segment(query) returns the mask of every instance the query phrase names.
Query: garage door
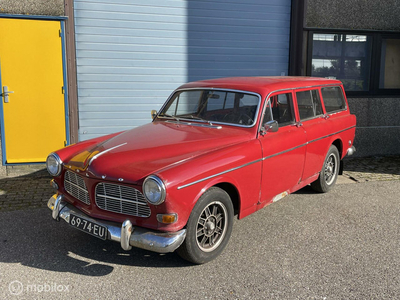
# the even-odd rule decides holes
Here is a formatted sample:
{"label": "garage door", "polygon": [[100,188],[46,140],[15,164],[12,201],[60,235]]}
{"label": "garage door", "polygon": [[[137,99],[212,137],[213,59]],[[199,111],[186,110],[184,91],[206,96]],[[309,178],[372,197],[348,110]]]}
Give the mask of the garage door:
{"label": "garage door", "polygon": [[230,76],[253,76],[286,75],[288,70],[291,0],[233,0],[221,1],[137,0],[119,0],[117,4],[109,0],[74,0],[77,57],[79,120],[79,135],[82,140],[135,127],[151,121],[150,114],[151,109],[159,109],[172,90],[181,84],[189,81]]}

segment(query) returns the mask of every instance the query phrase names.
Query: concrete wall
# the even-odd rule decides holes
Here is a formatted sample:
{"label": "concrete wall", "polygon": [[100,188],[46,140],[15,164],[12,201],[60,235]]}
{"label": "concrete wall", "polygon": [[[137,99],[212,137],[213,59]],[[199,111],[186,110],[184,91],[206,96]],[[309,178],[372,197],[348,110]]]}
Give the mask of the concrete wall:
{"label": "concrete wall", "polygon": [[400,0],[385,0],[381,1],[377,0],[332,0],[328,1],[324,0],[307,0],[306,27],[330,28],[363,29],[386,30],[391,30],[400,31]]}
{"label": "concrete wall", "polygon": [[20,14],[41,15],[45,15],[60,16],[64,15],[64,0],[0,0],[0,13],[5,14]]}
{"label": "concrete wall", "polygon": [[[383,1],[369,0],[306,0],[306,27],[315,28],[365,30],[400,31],[400,0],[387,0]],[[400,97],[391,97],[382,98],[378,97],[366,97],[364,98],[352,98],[348,99],[351,112],[357,116],[357,126],[355,144],[357,149],[356,156],[367,156],[400,154],[400,119],[398,114],[400,111]],[[307,60],[305,57],[303,63]]]}
{"label": "concrete wall", "polygon": [[355,142],[354,144],[357,150],[356,155],[361,157],[370,156],[389,155],[400,154],[400,119],[399,115],[400,109],[400,98],[349,98],[348,100],[351,113],[355,114],[357,118],[357,125]]}

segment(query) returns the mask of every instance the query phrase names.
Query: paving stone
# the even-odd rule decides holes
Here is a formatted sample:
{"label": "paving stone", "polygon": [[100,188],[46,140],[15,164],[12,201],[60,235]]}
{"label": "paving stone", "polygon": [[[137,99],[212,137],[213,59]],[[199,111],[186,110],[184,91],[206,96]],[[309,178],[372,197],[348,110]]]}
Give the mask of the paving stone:
{"label": "paving stone", "polygon": [[400,180],[400,155],[396,156],[392,156],[378,157],[378,156],[363,158],[346,158],[344,161],[344,170],[343,175],[356,181],[356,182],[379,181],[396,180]]}
{"label": "paving stone", "polygon": [[[49,183],[51,178],[45,170],[41,170],[30,174],[16,177],[0,177],[0,211],[26,210],[46,207],[48,199],[55,193]],[[400,180],[400,155],[396,156],[377,157],[357,158],[345,158],[343,176],[338,180],[338,184],[364,182]]]}

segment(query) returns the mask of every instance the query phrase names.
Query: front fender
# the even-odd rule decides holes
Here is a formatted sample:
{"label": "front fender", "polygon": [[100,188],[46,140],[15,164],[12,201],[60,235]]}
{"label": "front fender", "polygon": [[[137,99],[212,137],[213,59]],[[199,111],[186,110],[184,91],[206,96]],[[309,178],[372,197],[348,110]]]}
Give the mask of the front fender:
{"label": "front fender", "polygon": [[178,222],[174,225],[174,230],[178,230],[184,227],[196,202],[207,189],[220,183],[228,183],[234,186],[238,190],[240,200],[239,207],[240,207],[239,216],[245,210],[256,206],[258,202],[261,182],[262,158],[262,153],[260,144],[257,139],[226,147],[193,158],[188,160],[183,163],[169,167],[157,173],[158,176],[163,179],[166,186],[167,192],[166,200],[163,208],[169,212],[176,212],[179,216]]}

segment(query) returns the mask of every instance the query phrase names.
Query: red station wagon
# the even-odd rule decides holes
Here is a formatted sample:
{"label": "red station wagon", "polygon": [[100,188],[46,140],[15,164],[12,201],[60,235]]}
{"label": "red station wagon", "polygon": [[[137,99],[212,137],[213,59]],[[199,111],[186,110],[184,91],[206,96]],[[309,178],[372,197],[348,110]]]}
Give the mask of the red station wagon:
{"label": "red station wagon", "polygon": [[227,244],[231,234],[234,215],[241,219],[307,185],[319,192],[327,192],[333,187],[342,168],[342,159],[355,151],[353,144],[357,119],[350,113],[342,84],[339,80],[301,77],[239,77],[207,80],[185,84],[175,90],[158,113],[153,111],[153,122],[127,131],[81,142],[50,154],[47,159],[48,172],[54,177],[52,184],[57,191],[47,203],[55,220],[63,219],[73,227],[102,239],[117,241],[125,251],[135,247],[162,253],[177,251],[184,259],[197,264],[208,262],[220,254]]}

